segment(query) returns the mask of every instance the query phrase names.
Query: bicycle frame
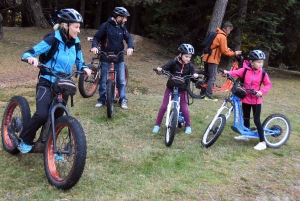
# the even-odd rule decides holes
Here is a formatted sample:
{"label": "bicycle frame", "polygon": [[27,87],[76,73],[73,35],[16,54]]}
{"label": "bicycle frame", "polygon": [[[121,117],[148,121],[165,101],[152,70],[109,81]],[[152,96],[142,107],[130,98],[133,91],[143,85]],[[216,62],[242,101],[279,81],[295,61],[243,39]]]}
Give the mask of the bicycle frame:
{"label": "bicycle frame", "polygon": [[[173,108],[175,108],[176,109],[178,113],[177,113],[179,117],[180,105],[180,96],[178,92],[178,88],[176,87],[174,87],[173,90],[173,92],[170,92],[169,97],[169,102],[167,108],[166,123],[166,127],[168,127],[169,118],[170,116],[170,112],[172,108],[172,106],[173,104]],[[172,96],[173,94],[173,98],[172,100]]]}
{"label": "bicycle frame", "polygon": [[114,84],[114,95],[113,99],[116,100],[116,98],[119,98],[119,95],[118,90],[116,86],[117,80],[116,81],[117,76],[117,72],[114,67],[114,62],[110,62],[110,65],[107,77],[107,81],[108,79],[112,80],[112,81]]}
{"label": "bicycle frame", "polygon": [[[41,150],[38,149],[44,146],[38,146],[40,145],[36,143],[40,143],[44,144],[44,142],[45,142],[50,129],[51,129],[52,133],[53,138],[53,147],[54,153],[57,153],[56,147],[55,128],[55,119],[54,115],[56,110],[59,108],[63,109],[67,116],[70,116],[70,113],[68,109],[62,103],[63,99],[62,98],[62,94],[58,94],[57,96],[52,99],[48,114],[49,114],[47,120],[43,126],[42,125],[42,130],[41,130],[39,139],[35,142],[35,146],[33,148],[31,152],[43,152],[43,149]],[[50,127],[51,124],[51,128]]]}

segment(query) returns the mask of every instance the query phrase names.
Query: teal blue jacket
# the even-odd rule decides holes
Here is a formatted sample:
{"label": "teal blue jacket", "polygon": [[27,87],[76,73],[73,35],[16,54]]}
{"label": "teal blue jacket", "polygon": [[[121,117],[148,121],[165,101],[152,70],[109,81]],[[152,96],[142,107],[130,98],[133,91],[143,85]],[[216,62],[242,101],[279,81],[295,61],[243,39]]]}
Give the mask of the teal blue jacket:
{"label": "teal blue jacket", "polygon": [[[80,41],[78,37],[75,39],[71,40],[67,40],[65,36],[62,36],[61,32],[57,29],[55,32],[55,38],[60,41],[59,44],[58,49],[51,60],[46,63],[47,66],[51,67],[55,74],[60,73],[71,73],[74,63],[76,64],[77,70],[81,71],[84,68],[88,66],[85,66],[82,52],[80,47],[77,51],[77,56],[76,54],[75,43],[80,43]],[[47,43],[47,39],[45,37],[43,40],[30,49],[25,52],[21,58],[25,59],[29,57],[36,57],[43,53],[47,53],[50,49],[51,48],[51,44]],[[54,76],[46,75],[42,75],[40,76],[48,80],[53,83],[54,83],[56,79]]]}

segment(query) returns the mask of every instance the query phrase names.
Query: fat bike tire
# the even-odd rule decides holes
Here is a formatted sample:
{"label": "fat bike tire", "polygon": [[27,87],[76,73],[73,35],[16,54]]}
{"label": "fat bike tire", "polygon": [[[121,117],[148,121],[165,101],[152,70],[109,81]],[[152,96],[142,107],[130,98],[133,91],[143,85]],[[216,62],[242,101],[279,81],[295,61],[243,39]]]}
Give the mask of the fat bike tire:
{"label": "fat bike tire", "polygon": [[224,114],[220,114],[216,120],[211,122],[207,127],[202,138],[201,144],[205,147],[207,148],[213,145],[217,140],[223,131],[226,123],[226,118]]}
{"label": "fat bike tire", "polygon": [[264,121],[262,125],[264,130],[264,135],[265,141],[267,146],[271,148],[278,148],[285,144],[288,140],[290,136],[291,131],[291,127],[289,119],[284,115],[282,114],[271,114],[271,115],[267,117]]}
{"label": "fat bike tire", "polygon": [[166,129],[165,138],[165,145],[168,147],[170,147],[173,143],[176,133],[176,129],[178,122],[178,112],[174,107],[170,112],[168,125]]}
{"label": "fat bike tire", "polygon": [[46,141],[44,152],[44,162],[45,172],[49,183],[59,189],[67,190],[73,187],[80,179],[85,167],[87,149],[86,144],[86,139],[84,131],[81,125],[74,117],[68,116],[62,116],[55,121],[55,131],[56,147],[57,153],[53,153],[55,152],[53,145],[53,138],[52,131],[50,131]]}
{"label": "fat bike tire", "polygon": [[114,97],[115,87],[113,81],[110,79],[108,79],[106,88],[107,108],[107,116],[108,118],[112,118],[114,114]]}
{"label": "fat bike tire", "polygon": [[78,84],[79,91],[81,95],[85,98],[88,98],[93,96],[97,90],[100,76],[100,69],[98,72],[98,68],[91,64],[87,65],[91,71],[92,71],[90,76],[89,76],[86,74],[80,74]]}
{"label": "fat bike tire", "polygon": [[20,152],[17,147],[13,142],[12,138],[14,138],[14,140],[18,140],[13,136],[9,135],[9,133],[8,129],[12,130],[19,138],[24,125],[26,125],[29,123],[31,116],[29,104],[25,98],[21,96],[13,96],[7,104],[3,114],[1,132],[2,143],[4,150],[11,154],[17,154]]}

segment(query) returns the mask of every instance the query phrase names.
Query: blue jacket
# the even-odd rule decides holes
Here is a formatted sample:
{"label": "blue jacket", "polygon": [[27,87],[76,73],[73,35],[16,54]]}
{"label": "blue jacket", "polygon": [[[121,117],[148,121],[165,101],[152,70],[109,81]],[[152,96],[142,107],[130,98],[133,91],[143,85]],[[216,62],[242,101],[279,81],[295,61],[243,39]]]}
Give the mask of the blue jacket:
{"label": "blue jacket", "polygon": [[[134,47],[132,39],[130,34],[127,30],[125,26],[121,26],[114,21],[113,18],[109,18],[105,23],[101,24],[100,28],[99,29],[94,36],[92,44],[92,48],[94,47],[98,47],[98,45],[100,45],[102,50],[108,52],[113,52],[116,54],[124,50],[124,45],[123,40],[125,40],[128,46],[128,48],[130,48],[134,49]],[[124,61],[124,59],[123,55],[119,58],[119,62]],[[104,59],[105,62],[105,58],[101,58]]]}
{"label": "blue jacket", "polygon": [[[55,30],[55,38],[59,40],[59,44],[58,49],[54,55],[53,60],[47,61],[46,65],[52,68],[55,73],[71,73],[74,63],[76,64],[77,68],[77,70],[81,70],[86,67],[84,63],[82,52],[80,47],[76,54],[75,43],[80,43],[80,41],[78,37],[75,39],[71,40],[67,40],[65,36],[62,37],[62,35],[59,30]],[[24,53],[22,57],[24,60],[28,57],[36,57],[43,53],[47,53],[50,50],[51,46],[46,42],[45,37],[43,40],[33,47],[25,52]],[[48,80],[53,83],[54,83],[56,79],[54,76],[46,75],[42,75],[40,76]]]}

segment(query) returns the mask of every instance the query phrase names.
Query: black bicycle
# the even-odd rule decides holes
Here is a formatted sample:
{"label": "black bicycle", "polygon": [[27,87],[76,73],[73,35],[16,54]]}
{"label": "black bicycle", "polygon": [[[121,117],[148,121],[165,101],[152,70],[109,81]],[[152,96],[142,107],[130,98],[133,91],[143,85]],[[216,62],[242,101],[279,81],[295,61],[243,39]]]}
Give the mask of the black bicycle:
{"label": "black bicycle", "polygon": [[[86,144],[86,139],[84,131],[81,125],[77,119],[71,116],[69,110],[61,103],[63,102],[62,93],[53,93],[53,97],[51,103],[47,120],[42,127],[39,138],[34,144],[33,149],[28,153],[44,153],[44,166],[46,175],[50,184],[62,190],[67,190],[73,187],[79,180],[83,172],[85,165],[87,149]],[[31,117],[29,104],[25,98],[21,96],[14,96],[9,101],[4,111],[1,130],[2,143],[5,151],[11,154],[17,154],[20,152],[18,148],[21,141],[20,134],[24,125],[28,124]],[[55,74],[50,67],[48,67],[41,63],[37,64],[41,70],[46,69],[51,75],[65,79],[70,79],[74,74],[83,73],[82,71],[75,71],[70,74],[66,75]],[[55,119],[54,114],[58,108],[63,108],[65,115]]]}

